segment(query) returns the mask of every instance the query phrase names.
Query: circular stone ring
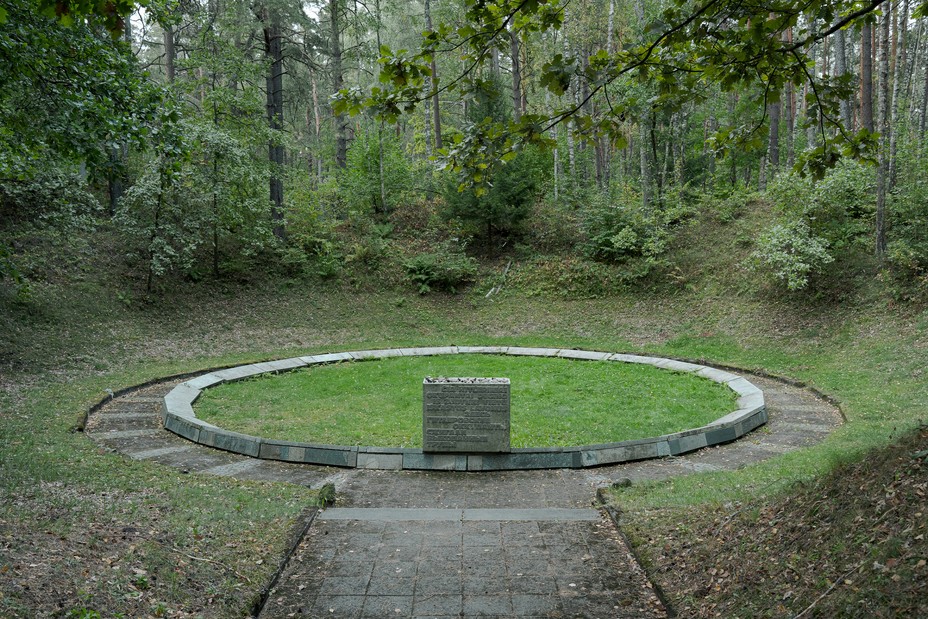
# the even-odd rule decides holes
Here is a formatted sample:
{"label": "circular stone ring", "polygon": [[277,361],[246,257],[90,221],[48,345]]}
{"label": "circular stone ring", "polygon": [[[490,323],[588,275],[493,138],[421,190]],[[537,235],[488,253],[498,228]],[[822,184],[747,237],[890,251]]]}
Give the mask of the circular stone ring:
{"label": "circular stone ring", "polygon": [[[591,467],[677,455],[735,440],[767,422],[768,417],[763,392],[742,376],[719,369],[671,359],[585,350],[487,346],[450,346],[354,351],[299,357],[239,366],[203,374],[179,384],[163,398],[163,421],[166,429],[195,443],[256,458],[306,464],[373,469],[408,470],[485,471]],[[453,354],[489,354],[531,356],[646,364],[662,369],[695,374],[726,385],[738,395],[737,409],[702,427],[649,438],[585,446],[542,448],[516,448],[504,453],[429,453],[420,449],[327,445],[267,439],[228,431],[198,419],[191,406],[206,388],[267,373],[276,373],[314,365],[391,357],[445,355]]]}

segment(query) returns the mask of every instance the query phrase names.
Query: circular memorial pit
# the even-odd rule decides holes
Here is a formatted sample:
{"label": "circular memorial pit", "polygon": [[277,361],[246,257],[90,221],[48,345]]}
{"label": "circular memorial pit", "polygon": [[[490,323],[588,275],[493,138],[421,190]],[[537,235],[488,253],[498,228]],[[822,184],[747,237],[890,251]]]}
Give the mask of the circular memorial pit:
{"label": "circular memorial pit", "polygon": [[721,369],[671,359],[576,349],[454,346],[338,352],[264,362],[208,372],[182,382],[164,397],[164,425],[167,430],[200,444],[258,458],[310,464],[382,469],[479,471],[550,468],[581,468],[676,455],[738,439],[768,421],[763,392],[744,377]]}
{"label": "circular memorial pit", "polygon": [[195,405],[196,417],[224,429],[265,438],[310,443],[407,448],[423,447],[423,379],[427,377],[504,377],[510,380],[510,443],[512,448],[577,446],[647,438],[703,426],[736,409],[736,393],[724,385],[693,374],[667,371],[645,364],[586,361],[552,357],[512,356],[486,354],[383,358],[319,365],[275,375],[263,375],[206,389]]}

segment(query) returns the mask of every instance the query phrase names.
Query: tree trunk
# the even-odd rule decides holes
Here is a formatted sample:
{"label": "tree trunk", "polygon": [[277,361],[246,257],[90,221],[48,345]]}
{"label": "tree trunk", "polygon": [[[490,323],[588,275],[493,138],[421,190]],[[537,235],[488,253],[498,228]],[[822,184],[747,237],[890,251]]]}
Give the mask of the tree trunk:
{"label": "tree trunk", "polygon": [[915,77],[917,73],[918,62],[923,43],[924,21],[920,19],[918,30],[916,31],[914,47],[911,56],[911,70],[907,65],[905,71],[906,80],[905,95],[905,100],[909,102],[909,107],[908,114],[910,118],[914,116],[917,99],[914,91]]}
{"label": "tree trunk", "polygon": [[[806,118],[806,128],[807,148],[813,147],[818,143],[820,120],[820,115],[817,109],[810,108],[807,104],[808,98],[804,97],[805,112]],[[818,73],[818,68],[822,59],[817,58],[817,51],[814,46],[810,51],[810,59],[812,63],[812,69],[810,73],[815,77]],[[807,80],[806,85],[807,92],[811,90],[811,85]]]}
{"label": "tree trunk", "polygon": [[653,168],[650,154],[651,146],[649,138],[649,128],[647,119],[644,115],[639,121],[639,142],[640,164],[640,180],[642,199],[642,206],[646,209],[650,207],[652,202]]}
{"label": "tree trunk", "polygon": [[[923,139],[926,131],[926,115],[928,115],[928,53],[924,53],[923,90],[921,104],[919,124],[919,134]],[[925,45],[926,49],[928,49],[928,45]]]}
{"label": "tree trunk", "polygon": [[[333,92],[339,92],[343,87],[342,50],[341,51],[339,24],[338,20],[339,14],[338,0],[330,0],[329,4],[330,22],[331,67],[333,84]],[[337,166],[342,169],[346,167],[347,157],[347,139],[348,121],[344,114],[335,114],[336,144],[335,160]]]}
{"label": "tree trunk", "polygon": [[786,87],[786,130],[787,152],[787,163],[791,168],[795,163],[795,148],[794,144],[795,128],[795,118],[796,108],[794,87],[792,83],[788,83]]}
{"label": "tree trunk", "polygon": [[861,103],[860,108],[861,122],[861,126],[869,131],[874,131],[872,104],[872,41],[871,24],[864,23],[861,29],[861,54],[860,93]]}
{"label": "tree trunk", "polygon": [[284,160],[284,148],[282,143],[283,119],[283,57],[280,26],[277,16],[271,14],[265,9],[263,16],[264,21],[265,53],[270,62],[269,73],[266,80],[267,90],[266,95],[268,120],[272,135],[269,144],[269,160],[271,165],[270,188],[271,212],[274,236],[281,240],[285,238],[283,207],[283,185],[282,176]]}
{"label": "tree trunk", "polygon": [[[566,139],[568,151],[568,157],[570,172],[570,183],[576,183],[576,160],[573,130],[576,123],[571,115],[566,130]],[[570,57],[570,45],[567,37],[568,11],[565,5],[561,30],[564,40],[564,47],[565,57]],[[576,77],[571,77],[568,96],[573,96],[572,94],[576,86]]]}
{"label": "tree trunk", "polygon": [[762,156],[760,160],[758,171],[758,190],[762,192],[766,190],[767,173],[768,164],[766,156]]}
{"label": "tree trunk", "polygon": [[[896,163],[900,84],[902,80],[901,74],[905,69],[904,53],[905,45],[905,34],[904,25],[908,18],[908,0],[902,6],[902,13],[893,21],[904,30],[898,37],[904,54],[894,63],[892,77],[891,117],[889,124],[891,134],[890,135],[888,182],[888,191],[892,191],[896,185],[897,169]],[[893,50],[899,50],[898,46],[894,46]]]}
{"label": "tree trunk", "polygon": [[[442,138],[440,116],[440,110],[438,88],[439,81],[435,56],[435,51],[433,50],[432,57],[430,63],[430,71],[429,88],[433,90],[432,101],[432,110],[434,118],[435,149],[442,149]],[[425,9],[426,29],[432,31],[432,21],[430,11],[430,0],[425,0]]]}
{"label": "tree trunk", "polygon": [[[839,78],[847,73],[847,58],[845,38],[845,34],[843,30],[839,30],[834,33],[835,45],[835,76]],[[843,126],[847,131],[852,131],[851,102],[847,99],[840,100],[840,115]]]}
{"label": "tree trunk", "polygon": [[[734,150],[730,149],[729,148],[728,155],[730,162],[730,183],[732,188],[735,188],[737,183],[737,163]],[[727,107],[729,122],[734,123],[734,114],[737,101],[735,93],[731,93],[728,98]]]}
{"label": "tree trunk", "polygon": [[877,176],[877,204],[875,230],[875,253],[881,264],[884,257],[886,249],[885,229],[886,211],[886,199],[888,180],[888,134],[890,130],[888,119],[889,77],[889,67],[890,15],[884,14],[880,22],[880,37],[878,71],[879,75],[879,88],[878,117],[880,137]]}
{"label": "tree trunk", "polygon": [[511,51],[513,115],[514,121],[518,123],[521,118],[522,92],[521,91],[521,71],[520,60],[519,41],[517,32],[513,30],[509,32]]}
{"label": "tree trunk", "polygon": [[173,83],[175,79],[175,64],[176,56],[174,36],[173,26],[164,25],[163,28],[163,39],[165,59],[165,72],[168,83]]}
{"label": "tree trunk", "polygon": [[613,50],[614,14],[615,16],[615,0],[609,0],[609,8],[607,26],[607,34],[606,51],[608,54],[612,54]]}
{"label": "tree trunk", "polygon": [[779,129],[781,112],[781,102],[777,101],[768,105],[769,122],[768,159],[771,168],[769,177],[772,178],[776,176],[780,163]]}

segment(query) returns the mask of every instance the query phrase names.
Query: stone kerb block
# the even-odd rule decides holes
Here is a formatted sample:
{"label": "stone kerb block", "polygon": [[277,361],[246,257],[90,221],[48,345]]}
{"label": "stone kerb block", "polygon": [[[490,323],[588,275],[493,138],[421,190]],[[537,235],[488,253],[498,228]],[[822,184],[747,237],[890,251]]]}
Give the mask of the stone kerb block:
{"label": "stone kerb block", "polygon": [[547,348],[515,347],[509,347],[506,354],[511,355],[546,357],[556,356],[561,349]]}
{"label": "stone kerb block", "polygon": [[307,443],[302,443],[268,439],[264,439],[261,443],[258,457],[264,459],[298,463],[348,467],[356,467],[358,447],[348,446],[326,445]]}
{"label": "stone kerb block", "polygon": [[628,363],[642,364],[656,366],[661,362],[666,360],[662,358],[627,354],[618,353],[610,356],[607,360]]}
{"label": "stone kerb block", "polygon": [[198,443],[226,451],[258,458],[260,454],[260,447],[262,439],[252,436],[229,431],[214,427],[210,428],[203,427],[200,431],[197,440]]}
{"label": "stone kerb block", "polygon": [[462,346],[457,348],[460,354],[506,354],[510,348],[506,346]]}
{"label": "stone kerb block", "polygon": [[403,348],[397,349],[402,356],[426,356],[445,355],[458,354],[458,347],[454,346],[446,346],[444,347],[430,347],[408,348]]}
{"label": "stone kerb block", "polygon": [[383,470],[403,470],[403,453],[368,453],[359,451],[357,456],[356,468]]}
{"label": "stone kerb block", "polygon": [[510,383],[508,378],[436,378],[426,377],[423,382],[423,452],[454,453],[465,453],[510,452]]}
{"label": "stone kerb block", "polygon": [[355,360],[375,359],[395,357],[398,357],[402,356],[401,352],[397,349],[380,349],[378,350],[372,350],[352,351],[349,353]]}
{"label": "stone kerb block", "polygon": [[222,382],[232,382],[244,379],[265,372],[256,364],[250,364],[226,369],[213,373],[216,377],[220,378]]}
{"label": "stone kerb block", "polygon": [[666,359],[657,365],[657,367],[674,371],[688,373],[696,373],[704,367],[696,364],[670,359]]}
{"label": "stone kerb block", "polygon": [[343,361],[349,361],[353,359],[349,353],[327,353],[329,354],[324,354],[301,357],[300,359],[304,361],[308,365],[332,363]]}
{"label": "stone kerb block", "polygon": [[200,390],[211,387],[224,381],[214,373],[206,373],[208,374],[201,375],[187,381],[183,384],[189,387]]}
{"label": "stone kerb block", "polygon": [[163,421],[167,420],[169,416],[177,416],[189,418],[196,418],[191,405],[201,394],[201,390],[184,384],[180,384],[173,388],[168,394],[164,396],[162,403],[162,417]]}
{"label": "stone kerb block", "polygon": [[169,414],[164,421],[164,428],[174,433],[195,443],[199,441],[200,431],[206,427],[214,427],[195,418],[189,417],[185,417]]}
{"label": "stone kerb block", "polygon": [[738,375],[722,370],[716,368],[706,367],[705,366],[696,373],[698,375],[720,383],[726,383],[740,378]]}
{"label": "stone kerb block", "polygon": [[581,360],[594,360],[603,361],[609,359],[612,355],[612,353],[608,353],[595,351],[579,350],[560,350],[556,356],[561,358]]}

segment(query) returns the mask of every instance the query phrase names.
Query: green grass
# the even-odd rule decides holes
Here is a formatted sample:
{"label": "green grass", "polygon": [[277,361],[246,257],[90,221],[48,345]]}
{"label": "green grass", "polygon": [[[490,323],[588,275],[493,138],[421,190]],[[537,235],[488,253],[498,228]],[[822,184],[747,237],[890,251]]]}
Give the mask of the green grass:
{"label": "green grass", "polygon": [[227,429],[275,439],[334,444],[422,447],[422,379],[427,376],[466,376],[505,377],[511,380],[511,444],[515,447],[575,446],[644,438],[701,426],[737,408],[735,395],[730,389],[700,377],[626,363],[488,355],[449,355],[433,357],[395,358],[321,366],[280,375],[260,377],[207,389],[195,405],[198,417]]}
{"label": "green grass", "polygon": [[[852,286],[840,301],[817,301],[764,293],[740,267],[734,246],[701,247],[702,239],[725,239],[725,234],[694,227],[692,260],[681,260],[680,284],[654,292],[628,292],[601,300],[529,296],[511,286],[524,264],[516,260],[504,291],[488,299],[481,294],[418,296],[406,289],[363,291],[315,282],[265,282],[251,286],[206,282],[192,288],[180,285],[162,298],[139,299],[121,282],[36,283],[29,304],[2,303],[0,323],[0,536],[24,546],[50,547],[47,555],[31,562],[12,549],[0,548],[0,565],[22,566],[83,552],[88,532],[112,530],[107,549],[124,535],[123,527],[139,529],[158,546],[133,546],[133,538],[107,552],[123,564],[148,570],[153,584],[181,578],[169,595],[156,584],[145,595],[181,613],[196,599],[215,600],[215,607],[203,616],[241,616],[244,600],[262,586],[293,518],[315,495],[301,487],[252,483],[194,475],[100,451],[85,436],[68,432],[88,405],[116,389],[165,375],[303,354],[396,346],[497,345],[572,347],[665,355],[761,369],[805,381],[840,400],[849,421],[821,443],[736,471],[691,475],[664,482],[636,484],[615,494],[628,519],[655,510],[711,509],[788,490],[791,483],[820,475],[876,446],[884,445],[928,416],[928,313],[924,308],[892,304],[887,297],[858,298]],[[55,564],[70,579],[61,590],[86,591],[107,616],[143,616],[107,597],[128,596],[128,585],[76,560]],[[10,610],[22,599],[13,578],[0,579],[0,616],[35,617],[35,612]],[[217,571],[186,582],[175,570],[179,561]],[[210,557],[250,577],[250,585],[214,564],[186,559],[171,548],[199,557]],[[744,219],[744,235],[752,234],[763,221]]]}

